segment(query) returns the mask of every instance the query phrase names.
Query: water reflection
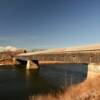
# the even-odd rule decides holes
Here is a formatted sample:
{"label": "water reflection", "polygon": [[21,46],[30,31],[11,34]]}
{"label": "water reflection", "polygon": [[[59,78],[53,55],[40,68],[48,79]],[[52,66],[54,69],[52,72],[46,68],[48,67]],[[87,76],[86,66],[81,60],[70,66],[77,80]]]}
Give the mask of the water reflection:
{"label": "water reflection", "polygon": [[4,69],[0,69],[0,100],[7,100],[9,98],[11,100],[29,100],[29,97],[39,95],[43,95],[52,94],[56,96],[59,92],[63,92],[63,90],[71,85],[81,83],[79,82],[84,81],[87,75],[87,70],[88,72],[87,65],[65,65],[67,64],[59,65],[55,64],[53,65],[42,65],[40,66],[40,70],[30,70],[28,71],[24,69],[7,69],[9,68]]}

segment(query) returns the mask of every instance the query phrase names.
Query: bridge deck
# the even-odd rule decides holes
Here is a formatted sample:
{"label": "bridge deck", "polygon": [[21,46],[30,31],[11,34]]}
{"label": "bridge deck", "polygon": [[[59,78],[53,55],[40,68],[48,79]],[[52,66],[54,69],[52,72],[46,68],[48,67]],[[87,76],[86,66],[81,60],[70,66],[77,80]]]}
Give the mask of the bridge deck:
{"label": "bridge deck", "polygon": [[84,50],[86,51],[81,51],[67,52],[57,52],[43,53],[30,53],[19,55],[19,57],[23,57],[28,58],[30,57],[32,59],[42,61],[61,61],[67,63],[100,63],[100,50],[90,50],[92,51]]}

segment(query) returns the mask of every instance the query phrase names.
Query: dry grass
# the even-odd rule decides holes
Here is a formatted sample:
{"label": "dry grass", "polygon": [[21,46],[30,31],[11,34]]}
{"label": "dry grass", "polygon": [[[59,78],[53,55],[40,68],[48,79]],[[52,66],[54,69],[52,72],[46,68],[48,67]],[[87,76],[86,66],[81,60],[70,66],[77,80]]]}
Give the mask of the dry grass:
{"label": "dry grass", "polygon": [[62,92],[60,95],[59,93],[57,97],[52,96],[51,94],[45,95],[34,96],[30,97],[30,100],[100,100],[100,76],[96,75],[98,76],[93,77],[95,78],[91,77],[87,78],[85,81],[77,85],[75,85],[71,87],[68,88],[70,89],[65,90],[65,91],[62,95]]}
{"label": "dry grass", "polygon": [[[65,92],[64,96],[65,100],[100,100],[100,76],[99,76],[95,78],[91,78],[86,80],[82,83],[76,86],[74,86],[70,88],[69,89],[67,92]],[[68,96],[70,99],[67,99]]]}

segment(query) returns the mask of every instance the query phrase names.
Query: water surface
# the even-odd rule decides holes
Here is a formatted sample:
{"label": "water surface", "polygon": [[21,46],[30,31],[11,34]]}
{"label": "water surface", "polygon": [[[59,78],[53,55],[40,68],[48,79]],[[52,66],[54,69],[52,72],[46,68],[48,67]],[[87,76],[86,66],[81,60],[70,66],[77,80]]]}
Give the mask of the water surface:
{"label": "water surface", "polygon": [[18,68],[0,68],[0,100],[30,100],[28,99],[32,96],[41,95],[46,95],[50,93],[55,95],[60,92],[59,91],[63,92],[64,89],[74,84],[78,84],[83,81],[84,81],[87,75],[87,65],[75,64],[53,64],[49,65],[40,65],[40,69],[39,71],[29,70],[31,71],[27,70]]}

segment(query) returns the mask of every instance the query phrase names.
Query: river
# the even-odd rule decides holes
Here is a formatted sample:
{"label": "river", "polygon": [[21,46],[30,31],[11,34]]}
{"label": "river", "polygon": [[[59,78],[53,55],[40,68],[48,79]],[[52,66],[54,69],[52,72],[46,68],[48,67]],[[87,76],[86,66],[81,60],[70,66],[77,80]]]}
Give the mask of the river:
{"label": "river", "polygon": [[74,84],[78,84],[83,81],[84,81],[87,76],[87,70],[88,72],[87,65],[77,64],[47,64],[45,65],[40,65],[40,69],[38,70],[28,70],[21,68],[10,68],[8,67],[4,68],[0,68],[0,100],[30,100],[30,97],[33,96],[42,95],[46,95],[50,93],[56,95],[59,91],[63,92],[63,90]]}

